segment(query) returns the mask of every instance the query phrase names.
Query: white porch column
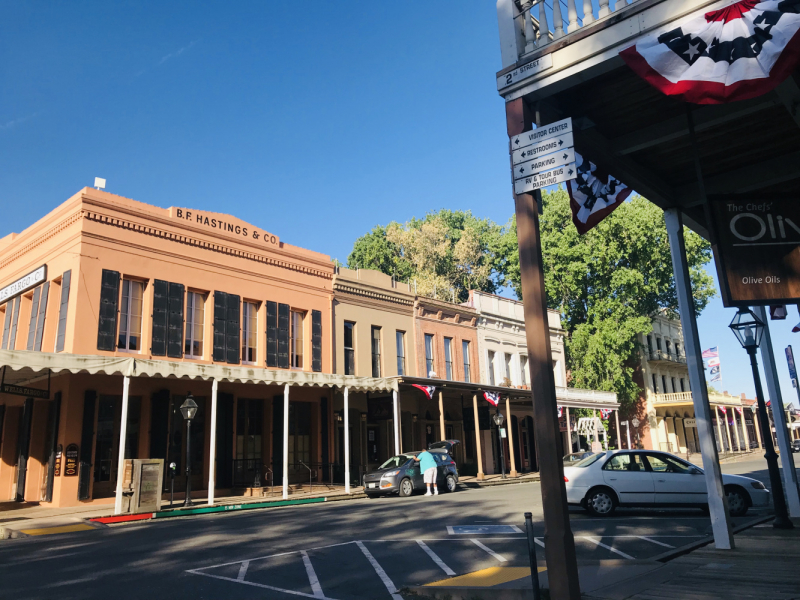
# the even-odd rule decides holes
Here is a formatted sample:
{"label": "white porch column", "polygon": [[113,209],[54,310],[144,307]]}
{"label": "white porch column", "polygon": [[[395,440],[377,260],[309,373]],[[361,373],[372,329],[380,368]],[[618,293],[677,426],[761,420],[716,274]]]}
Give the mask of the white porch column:
{"label": "white porch column", "polygon": [[745,421],[744,412],[745,414],[745,407],[743,406],[740,414],[739,414],[742,431],[744,439],[745,450],[749,452],[750,450],[750,442],[749,435]]}
{"label": "white porch column", "polygon": [[[214,505],[215,489],[216,430],[217,424],[217,408],[218,386],[218,380],[212,379],[212,385],[211,408],[210,431],[209,471],[208,484],[208,505]],[[260,464],[257,468],[260,468]]]}
{"label": "white porch column", "polygon": [[477,480],[483,480],[485,476],[483,471],[482,454],[479,423],[479,416],[477,402],[477,394],[473,394],[473,408],[474,422],[476,441],[477,475]]}
{"label": "white porch column", "polygon": [[400,416],[398,394],[398,390],[393,390],[393,400],[394,422],[394,432],[395,452],[396,456],[400,454]]}
{"label": "white porch column", "polygon": [[288,499],[288,453],[289,417],[289,384],[286,383],[284,393],[283,427],[283,469],[282,495],[283,499]]}
{"label": "white porch column", "polygon": [[684,346],[695,411],[697,431],[700,442],[712,527],[716,549],[734,549],[734,541],[729,519],[727,500],[722,483],[721,471],[714,441],[712,420],[695,312],[686,254],[682,217],[678,209],[672,208],[664,211],[666,227],[668,232],[680,314],[684,338]]}
{"label": "white porch column", "polygon": [[629,419],[625,421],[626,429],[626,433],[628,449],[632,449],[632,445],[630,431],[630,419]]}
{"label": "white porch column", "polygon": [[617,448],[618,450],[622,448],[621,441],[621,436],[619,416],[619,409],[614,411],[615,415],[615,419],[617,439]]}
{"label": "white porch column", "polygon": [[599,440],[597,415],[596,409],[593,409],[593,420],[594,442],[599,444]]}
{"label": "white porch column", "polygon": [[345,473],[345,491],[347,494],[351,494],[350,487],[350,437],[349,414],[349,388],[344,386],[344,451]]}
{"label": "white porch column", "polygon": [[511,469],[509,475],[511,477],[517,477],[518,475],[516,468],[514,449],[514,442],[510,403],[509,397],[507,395],[506,400],[507,422],[508,439]]}
{"label": "white porch column", "polygon": [[573,451],[573,447],[571,435],[571,427],[569,407],[564,407],[566,418],[566,426],[567,444],[568,450],[567,454],[571,454]]}
{"label": "white porch column", "polygon": [[121,514],[122,510],[122,506],[123,492],[122,483],[124,472],[124,466],[128,415],[129,399],[129,388],[130,380],[129,376],[124,376],[123,381],[123,388],[121,418],[117,476],[114,514]]}

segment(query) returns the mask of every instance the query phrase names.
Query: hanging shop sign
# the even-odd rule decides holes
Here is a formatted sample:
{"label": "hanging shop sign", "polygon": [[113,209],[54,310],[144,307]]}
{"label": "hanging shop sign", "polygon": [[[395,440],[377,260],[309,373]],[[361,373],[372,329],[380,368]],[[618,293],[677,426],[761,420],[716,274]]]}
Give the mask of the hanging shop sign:
{"label": "hanging shop sign", "polygon": [[512,137],[510,142],[515,195],[574,179],[577,175],[572,118],[567,118]]}
{"label": "hanging shop sign", "polygon": [[79,448],[77,444],[69,444],[64,453],[65,458],[64,471],[64,476],[69,477],[78,475],[79,465]]}
{"label": "hanging shop sign", "polygon": [[30,398],[50,399],[50,373],[48,370],[48,385],[46,390],[11,384],[5,384],[5,375],[6,369],[5,365],[2,369],[2,373],[0,376],[0,393],[23,396]]}
{"label": "hanging shop sign", "polygon": [[22,277],[4,288],[0,289],[0,304],[1,304],[21,294],[28,290],[37,286],[47,279],[47,265],[43,265]]}
{"label": "hanging shop sign", "polygon": [[710,196],[711,220],[715,243],[713,247],[723,304],[727,307],[796,303],[800,297],[800,198],[745,195]]}

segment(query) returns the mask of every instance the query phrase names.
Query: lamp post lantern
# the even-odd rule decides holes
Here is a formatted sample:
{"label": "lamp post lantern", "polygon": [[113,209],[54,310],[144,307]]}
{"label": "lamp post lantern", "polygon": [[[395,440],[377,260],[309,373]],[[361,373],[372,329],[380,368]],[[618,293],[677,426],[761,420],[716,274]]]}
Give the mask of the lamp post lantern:
{"label": "lamp post lantern", "polygon": [[498,405],[496,413],[493,417],[493,421],[497,427],[498,437],[498,441],[500,446],[502,478],[505,479],[506,477],[505,470],[505,466],[504,447],[503,438],[501,433],[504,420],[504,415],[499,412],[499,407]]}
{"label": "lamp post lantern", "polygon": [[191,495],[191,423],[197,412],[198,406],[191,393],[188,393],[184,402],[179,408],[186,422],[187,429],[186,442],[186,489],[184,505],[186,507],[192,506]]}
{"label": "lamp post lantern", "polygon": [[775,512],[773,527],[783,529],[792,529],[793,525],[789,517],[777,460],[777,455],[775,451],[757,363],[756,354],[765,326],[763,322],[750,310],[746,308],[740,308],[729,325],[737,339],[749,355],[754,381],[758,406],[759,421],[771,485]]}

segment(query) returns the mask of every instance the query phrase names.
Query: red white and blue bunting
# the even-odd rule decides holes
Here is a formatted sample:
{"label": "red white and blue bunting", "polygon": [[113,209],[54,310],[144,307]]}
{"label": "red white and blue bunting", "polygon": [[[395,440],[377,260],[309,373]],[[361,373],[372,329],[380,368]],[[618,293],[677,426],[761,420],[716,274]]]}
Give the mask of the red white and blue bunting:
{"label": "red white and blue bunting", "polygon": [[787,78],[800,63],[800,0],[742,0],[722,9],[709,12],[685,22],[671,30],[643,38],[634,45],[622,51],[620,55],[637,74],[666,95],[676,96],[694,104],[720,104],[757,97],[770,91]]}
{"label": "red white and blue bunting", "polygon": [[500,394],[495,392],[484,392],[484,398],[490,403],[495,406],[498,406],[500,399]]}
{"label": "red white and blue bunting", "polygon": [[436,388],[433,386],[425,386],[416,384],[412,384],[412,386],[424,392],[428,399],[432,399],[434,392]]}
{"label": "red white and blue bunting", "polygon": [[558,418],[561,418],[563,414],[563,407],[559,405],[557,406],[558,414]]}
{"label": "red white and blue bunting", "polygon": [[600,409],[600,413],[603,420],[607,420],[612,411],[611,409]]}
{"label": "red white and blue bunting", "polygon": [[569,194],[574,224],[580,234],[586,233],[617,208],[630,194],[632,190],[590,161],[584,158],[576,152],[575,157],[577,168],[577,178],[567,182],[567,190]]}

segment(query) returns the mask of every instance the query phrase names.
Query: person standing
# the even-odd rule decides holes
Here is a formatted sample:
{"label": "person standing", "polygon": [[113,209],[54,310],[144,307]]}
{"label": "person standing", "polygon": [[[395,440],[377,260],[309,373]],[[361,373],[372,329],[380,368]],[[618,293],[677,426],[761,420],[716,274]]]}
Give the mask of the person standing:
{"label": "person standing", "polygon": [[[433,454],[432,454],[426,450],[413,458],[420,463],[420,469],[423,474],[423,481],[425,482],[427,489],[425,496],[438,495],[437,478],[437,464]],[[431,483],[433,486],[433,495],[431,492]]]}

